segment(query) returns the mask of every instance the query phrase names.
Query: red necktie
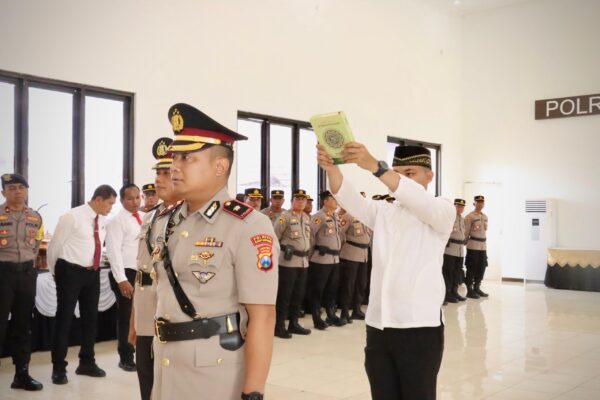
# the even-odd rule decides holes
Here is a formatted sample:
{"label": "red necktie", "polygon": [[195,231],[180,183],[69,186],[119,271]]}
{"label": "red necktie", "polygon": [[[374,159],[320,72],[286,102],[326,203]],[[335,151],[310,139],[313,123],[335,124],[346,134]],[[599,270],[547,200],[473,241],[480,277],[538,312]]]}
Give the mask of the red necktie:
{"label": "red necktie", "polygon": [[94,271],[98,271],[100,264],[101,249],[101,245],[99,235],[98,216],[97,214],[94,220],[94,237],[95,245],[93,263],[93,267]]}
{"label": "red necktie", "polygon": [[133,215],[136,219],[139,225],[143,224],[142,223],[142,221],[140,217],[138,212],[134,212],[136,213],[133,213]]}

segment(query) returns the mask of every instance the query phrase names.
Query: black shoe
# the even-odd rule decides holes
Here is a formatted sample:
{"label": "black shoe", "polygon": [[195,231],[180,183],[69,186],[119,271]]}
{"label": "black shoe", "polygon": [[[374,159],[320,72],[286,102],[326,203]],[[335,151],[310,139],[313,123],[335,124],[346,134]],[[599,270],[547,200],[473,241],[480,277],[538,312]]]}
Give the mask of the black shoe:
{"label": "black shoe", "polygon": [[43,385],[38,381],[34,379],[29,375],[27,366],[18,368],[15,374],[14,379],[11,385],[11,388],[16,389],[23,389],[27,391],[39,391],[43,389]]}
{"label": "black shoe", "polygon": [[310,331],[312,330],[302,327],[299,323],[297,319],[295,320],[291,320],[288,327],[288,332],[294,334],[304,335],[308,335],[312,332]]}
{"label": "black shoe", "polygon": [[78,375],[84,375],[92,377],[104,377],[106,376],[106,372],[100,368],[98,366],[95,362],[94,363],[88,364],[82,364],[80,363],[75,372]]}
{"label": "black shoe", "polygon": [[127,372],[133,372],[137,371],[137,367],[134,361],[120,361],[118,365],[121,369]]}
{"label": "black shoe", "polygon": [[353,321],[352,320],[349,314],[348,310],[342,310],[340,317],[340,320],[344,321],[347,324],[352,324]]}
{"label": "black shoe", "polygon": [[320,316],[317,314],[313,314],[313,320],[314,328],[318,330],[326,330],[328,326],[326,322],[322,320]]}
{"label": "black shoe", "polygon": [[346,322],[341,320],[335,313],[336,312],[332,309],[328,309],[326,312],[327,316],[326,321],[329,325],[333,325],[339,327],[346,325]]}
{"label": "black shoe", "polygon": [[67,384],[68,382],[66,371],[64,368],[53,368],[52,376],[52,380],[53,384],[62,385]]}
{"label": "black shoe", "polygon": [[475,299],[479,299],[480,297],[478,293],[477,295],[477,292],[471,288],[469,288],[467,294],[467,298]]}
{"label": "black shoe", "polygon": [[365,319],[365,315],[360,309],[357,309],[353,310],[351,317],[354,320],[363,320]]}
{"label": "black shoe", "polygon": [[458,299],[453,296],[452,294],[448,292],[445,297],[444,302],[445,303],[458,303]]}
{"label": "black shoe", "polygon": [[274,335],[277,337],[284,339],[288,339],[292,338],[292,335],[286,330],[284,324],[282,323],[278,323],[280,324],[276,324],[275,329]]}
{"label": "black shoe", "polygon": [[484,292],[480,289],[480,284],[476,285],[474,291],[481,297],[489,297],[489,294],[488,294]]}
{"label": "black shoe", "polygon": [[454,290],[452,293],[452,294],[457,300],[463,302],[461,301],[466,301],[466,298],[460,295],[457,290]]}

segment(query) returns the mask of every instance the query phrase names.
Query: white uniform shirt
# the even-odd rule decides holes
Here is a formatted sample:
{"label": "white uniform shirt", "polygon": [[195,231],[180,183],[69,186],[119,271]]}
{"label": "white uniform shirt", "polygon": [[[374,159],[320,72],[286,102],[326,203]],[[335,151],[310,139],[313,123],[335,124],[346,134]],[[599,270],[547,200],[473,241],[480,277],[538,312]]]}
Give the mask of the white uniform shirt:
{"label": "white uniform shirt", "polygon": [[[56,261],[60,258],[68,262],[85,267],[89,267],[93,266],[95,246],[94,233],[94,220],[97,215],[91,207],[87,203],[72,209],[60,217],[53,235],[49,243],[47,253],[47,261],[50,271],[54,273]],[[100,243],[104,242],[106,232],[105,227],[105,217],[99,214],[98,223],[98,231]]]}
{"label": "white uniform shirt", "polygon": [[378,329],[393,328],[435,327],[441,324],[441,308],[445,292],[445,286],[441,270],[443,262],[443,252],[453,228],[456,212],[454,207],[449,200],[434,196],[426,191],[421,185],[406,177],[402,177],[396,191],[392,195],[398,200],[393,204],[382,201],[375,201],[363,198],[347,179],[344,179],[339,192],[334,196],[342,207],[367,226],[373,230],[372,263],[371,287],[366,319],[368,325]]}
{"label": "white uniform shirt", "polygon": [[[125,268],[137,270],[137,258],[139,239],[141,227],[137,220],[132,213],[122,208],[119,213],[107,222],[106,229],[106,250],[112,273],[117,283],[123,282],[127,280],[125,272]],[[144,217],[144,213],[138,212],[140,219]]]}

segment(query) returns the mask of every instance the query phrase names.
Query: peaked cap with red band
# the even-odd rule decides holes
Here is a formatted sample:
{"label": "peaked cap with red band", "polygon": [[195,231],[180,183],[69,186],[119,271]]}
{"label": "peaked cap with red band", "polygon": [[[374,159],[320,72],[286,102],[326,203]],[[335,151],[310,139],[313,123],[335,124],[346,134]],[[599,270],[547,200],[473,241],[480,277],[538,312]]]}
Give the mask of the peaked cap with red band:
{"label": "peaked cap with red band", "polygon": [[174,105],[169,109],[168,116],[172,126],[175,136],[174,140],[169,149],[172,153],[197,151],[208,145],[220,145],[232,148],[235,141],[242,140],[247,140],[247,137],[239,134],[225,127],[194,107],[184,103],[179,103]]}

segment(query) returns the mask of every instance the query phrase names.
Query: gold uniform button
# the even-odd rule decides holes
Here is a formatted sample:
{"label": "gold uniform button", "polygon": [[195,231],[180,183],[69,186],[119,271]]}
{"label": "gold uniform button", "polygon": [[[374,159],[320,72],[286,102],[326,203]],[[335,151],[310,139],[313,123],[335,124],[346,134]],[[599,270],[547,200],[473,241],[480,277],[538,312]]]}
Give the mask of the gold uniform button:
{"label": "gold uniform button", "polygon": [[143,265],[142,267],[144,270],[147,269],[147,265]]}
{"label": "gold uniform button", "polygon": [[163,358],[161,362],[164,367],[168,367],[170,364],[170,360],[166,358]]}
{"label": "gold uniform button", "polygon": [[144,287],[142,286],[138,288],[142,291],[144,291]]}
{"label": "gold uniform button", "polygon": [[181,235],[183,238],[187,238],[189,235],[188,231],[183,231],[182,230]]}
{"label": "gold uniform button", "polygon": [[165,314],[163,317],[163,319],[168,321],[170,320],[170,316],[169,314]]}
{"label": "gold uniform button", "polygon": [[218,358],[217,360],[217,364],[220,365],[223,363],[223,359],[222,358]]}

